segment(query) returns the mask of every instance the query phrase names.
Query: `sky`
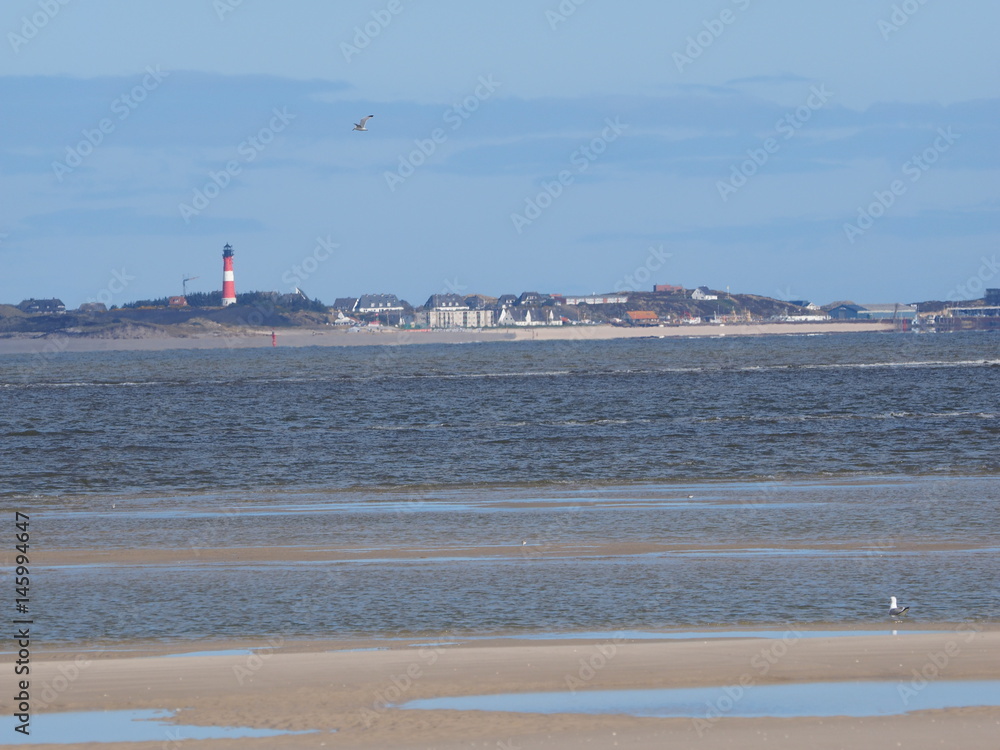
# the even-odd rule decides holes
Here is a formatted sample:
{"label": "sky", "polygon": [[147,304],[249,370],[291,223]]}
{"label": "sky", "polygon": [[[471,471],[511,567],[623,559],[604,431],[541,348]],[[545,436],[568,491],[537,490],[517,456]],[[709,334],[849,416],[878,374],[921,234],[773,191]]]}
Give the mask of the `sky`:
{"label": "sky", "polygon": [[[186,276],[188,292],[221,290],[223,245],[234,247],[237,291],[302,291],[324,301],[370,293],[394,293],[418,306],[434,293],[599,293],[673,284],[814,301],[903,302],[980,297],[984,287],[1000,287],[1000,47],[993,38],[1000,11],[994,0],[839,0],[835,3],[765,0],[507,0],[498,4],[450,0],[101,0],[6,0],[0,13],[0,303],[57,296],[71,308],[89,300],[112,304],[179,294]],[[374,115],[364,133],[352,129],[364,115]]]}

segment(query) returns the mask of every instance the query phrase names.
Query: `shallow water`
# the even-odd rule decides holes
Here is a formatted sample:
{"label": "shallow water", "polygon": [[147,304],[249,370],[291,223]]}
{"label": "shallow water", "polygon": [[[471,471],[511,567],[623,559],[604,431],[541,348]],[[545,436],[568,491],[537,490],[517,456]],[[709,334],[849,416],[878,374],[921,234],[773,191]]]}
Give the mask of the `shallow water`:
{"label": "shallow water", "polygon": [[[234,510],[208,520],[202,498],[179,496],[162,501],[171,523],[123,512],[109,518],[96,497],[43,521],[53,547],[85,545],[100,549],[140,547],[182,550],[188,563],[67,565],[40,568],[33,606],[51,641],[261,637],[270,633],[293,637],[362,637],[544,633],[549,632],[680,629],[805,623],[891,627],[886,612],[890,594],[911,606],[912,622],[986,620],[1000,608],[1000,591],[991,583],[998,578],[1000,483],[990,479],[949,477],[856,481],[704,485],[679,508],[672,487],[661,485],[558,490],[541,504],[536,490],[490,488],[466,490],[465,510],[435,511],[433,499],[401,512],[394,502],[321,496],[317,511],[255,513],[244,518],[238,498],[228,498]],[[288,559],[255,559],[251,549],[241,562],[199,561],[201,548],[285,546]],[[341,550],[334,560],[297,561],[298,549]],[[98,594],[114,591],[111,607]],[[477,546],[492,547],[484,554],[469,554]],[[665,545],[669,550],[650,552],[647,545]]]}
{"label": "shallow water", "polygon": [[309,733],[242,727],[222,727],[176,724],[168,720],[175,712],[163,710],[118,710],[33,714],[30,725],[30,735],[23,736],[13,730],[17,723],[9,716],[0,717],[0,737],[17,739],[17,745],[86,743],[99,742],[162,742],[164,747],[186,740],[200,739],[265,738]]}
{"label": "shallow water", "polygon": [[[1000,411],[1000,335],[974,333],[936,336],[873,335],[505,344],[376,348],[61,354],[45,359],[0,355],[0,494],[7,509],[30,513],[32,542],[44,550],[180,550],[183,564],[91,564],[33,567],[32,612],[48,643],[260,637],[395,637],[671,629],[793,624],[884,625],[889,595],[910,606],[915,622],[984,620],[1000,609],[1000,481]],[[199,560],[206,548],[284,548],[277,562],[250,553],[239,563]],[[296,550],[332,551],[332,561],[300,561]]]}
{"label": "shallow water", "polygon": [[552,714],[556,713],[621,714],[643,717],[685,717],[711,722],[721,717],[823,717],[840,716],[863,717],[893,715],[923,710],[1000,705],[1000,681],[940,681],[927,683],[918,689],[905,682],[852,682],[798,683],[794,685],[755,685],[700,688],[523,693],[426,699],[407,702],[400,707],[406,709],[495,711]]}

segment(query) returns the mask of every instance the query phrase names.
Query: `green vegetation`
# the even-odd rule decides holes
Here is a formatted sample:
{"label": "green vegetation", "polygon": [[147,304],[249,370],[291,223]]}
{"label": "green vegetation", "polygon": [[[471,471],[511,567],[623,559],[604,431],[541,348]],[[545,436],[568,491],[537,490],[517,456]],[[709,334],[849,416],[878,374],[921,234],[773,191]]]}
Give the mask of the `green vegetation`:
{"label": "green vegetation", "polygon": [[[251,291],[237,295],[236,306],[249,306],[270,311],[285,312],[309,312],[326,313],[328,307],[318,299],[310,300],[300,294],[280,294],[276,292]],[[213,292],[194,292],[186,295],[187,308],[222,308],[222,298],[220,290]],[[170,297],[138,300],[123,304],[122,309],[168,308]]]}

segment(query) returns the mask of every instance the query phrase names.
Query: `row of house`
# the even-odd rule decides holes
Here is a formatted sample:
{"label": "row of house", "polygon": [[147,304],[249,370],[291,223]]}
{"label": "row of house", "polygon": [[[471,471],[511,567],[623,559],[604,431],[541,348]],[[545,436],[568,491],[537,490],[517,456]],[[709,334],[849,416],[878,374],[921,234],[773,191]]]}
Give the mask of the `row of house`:
{"label": "row of house", "polygon": [[[558,325],[573,321],[574,314],[556,307],[569,306],[626,304],[629,297],[627,293],[613,293],[601,295],[568,296],[527,291],[519,295],[505,294],[495,298],[486,295],[432,294],[419,310],[392,294],[370,294],[336,299],[331,309],[337,313],[336,323],[354,326],[358,321],[354,316],[375,316],[378,321],[390,325],[402,325],[426,328],[483,328],[499,326],[525,326]],[[843,303],[824,311],[806,300],[793,300],[789,302],[808,312],[804,315],[795,314],[785,319],[798,321],[815,320],[874,320],[915,321],[918,316],[917,305],[899,303],[862,305]],[[1000,289],[987,289],[984,298],[985,305],[948,308],[938,315],[956,318],[1000,318]],[[694,301],[718,300],[719,294],[703,286],[689,291],[680,286],[655,285],[654,293],[690,296]],[[25,313],[64,313],[66,308],[60,299],[26,299],[16,306]],[[624,322],[641,326],[658,325],[661,321],[653,311],[627,311]],[[82,304],[81,311],[92,306]],[[696,318],[681,322],[695,322]]]}
{"label": "row of house", "polygon": [[[528,291],[519,295],[503,294],[496,298],[480,294],[463,296],[456,294],[432,294],[423,306],[425,310],[466,308],[472,310],[493,309],[498,312],[504,309],[516,307],[535,307],[561,305],[590,305],[623,304],[628,301],[627,293],[601,295],[567,296],[556,294],[544,294]],[[345,313],[360,313],[400,312],[413,309],[412,305],[393,294],[368,294],[358,297],[337,298],[331,308]]]}
{"label": "row of house", "polygon": [[563,325],[564,318],[553,309],[561,305],[588,305],[625,304],[628,299],[628,294],[573,296],[553,295],[527,291],[519,295],[504,294],[496,298],[479,294],[465,296],[453,293],[432,294],[420,309],[416,310],[407,302],[392,294],[373,294],[336,299],[331,308],[341,316],[337,320],[347,320],[346,315],[375,315],[389,324],[399,324],[425,328],[479,328],[503,326]]}
{"label": "row of house", "polygon": [[54,298],[50,299],[36,299],[32,298],[24,300],[17,305],[17,308],[23,312],[31,314],[42,314],[65,313],[66,309],[64,303],[59,299]]}
{"label": "row of house", "polygon": [[[338,314],[338,322],[345,324],[351,321],[346,315],[375,314],[381,322],[391,325],[409,325],[425,328],[479,328],[499,326],[519,326],[562,325],[573,320],[562,316],[568,312],[563,309],[557,312],[556,307],[591,305],[624,305],[630,300],[627,292],[573,296],[524,292],[519,295],[505,294],[495,298],[480,294],[464,296],[452,293],[432,294],[417,311],[408,302],[390,294],[372,294],[335,300],[333,308]],[[704,286],[689,290],[675,285],[658,285],[653,288],[654,293],[690,296],[692,300],[707,301],[719,299],[719,294]],[[623,322],[633,325],[652,326],[662,322],[655,312],[631,311],[626,314]]]}

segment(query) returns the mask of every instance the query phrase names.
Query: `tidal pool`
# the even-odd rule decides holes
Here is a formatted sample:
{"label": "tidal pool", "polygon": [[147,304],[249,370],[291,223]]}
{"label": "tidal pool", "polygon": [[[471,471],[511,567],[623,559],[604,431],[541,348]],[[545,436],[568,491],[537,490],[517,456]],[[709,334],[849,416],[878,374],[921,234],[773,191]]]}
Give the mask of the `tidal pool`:
{"label": "tidal pool", "polygon": [[760,685],[695,688],[522,693],[436,698],[411,701],[400,706],[405,709],[433,710],[438,709],[541,713],[623,714],[641,717],[680,717],[713,720],[720,717],[824,717],[841,716],[862,717],[901,714],[921,710],[1000,705],[1000,680],[986,681],[947,681],[927,682],[921,687],[909,681],[891,682],[861,682],[855,681],[774,685]]}
{"label": "tidal pool", "polygon": [[11,740],[18,745],[83,743],[98,742],[144,742],[148,741],[177,742],[187,740],[249,738],[260,738],[309,733],[244,727],[224,727],[175,724],[169,721],[175,712],[157,709],[135,710],[67,712],[31,715],[29,736],[14,730],[18,723],[12,716],[0,716],[0,735],[4,738],[2,744]]}

